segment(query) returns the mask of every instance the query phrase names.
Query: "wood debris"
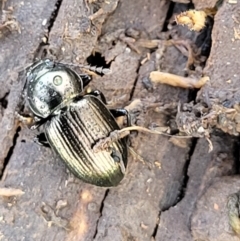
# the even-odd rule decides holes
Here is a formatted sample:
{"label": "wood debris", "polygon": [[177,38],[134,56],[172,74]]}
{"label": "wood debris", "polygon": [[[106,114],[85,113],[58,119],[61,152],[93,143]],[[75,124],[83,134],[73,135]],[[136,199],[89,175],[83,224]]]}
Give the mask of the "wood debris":
{"label": "wood debris", "polygon": [[198,89],[205,85],[209,78],[208,76],[205,76],[199,79],[197,79],[186,77],[179,76],[174,74],[166,73],[158,71],[152,71],[150,74],[150,80],[154,83],[158,83],[170,85],[175,87],[188,88],[196,88]]}
{"label": "wood debris", "polygon": [[13,7],[8,7],[8,9],[6,10],[3,9],[4,5],[4,0],[2,4],[2,6],[1,13],[0,11],[1,16],[0,23],[0,38],[3,34],[2,32],[5,30],[9,30],[10,32],[15,31],[17,31],[20,35],[21,31],[20,25],[19,23],[15,18],[13,15]]}
{"label": "wood debris", "polygon": [[23,195],[24,193],[21,189],[9,188],[0,188],[0,196],[6,197],[17,196]]}
{"label": "wood debris", "polygon": [[185,25],[191,30],[196,31],[200,31],[205,27],[205,23],[207,15],[205,11],[199,10],[190,10],[181,13],[175,16],[175,20],[177,24],[181,25]]}

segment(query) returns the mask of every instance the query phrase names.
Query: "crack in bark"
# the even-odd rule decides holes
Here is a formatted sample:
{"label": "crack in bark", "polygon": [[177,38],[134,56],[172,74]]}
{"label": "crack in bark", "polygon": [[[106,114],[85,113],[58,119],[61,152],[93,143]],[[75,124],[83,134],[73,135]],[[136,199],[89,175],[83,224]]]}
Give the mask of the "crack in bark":
{"label": "crack in bark", "polygon": [[163,26],[162,32],[167,32],[168,30],[167,26],[168,26],[170,18],[172,17],[173,13],[174,7],[176,4],[176,2],[172,2],[171,0],[168,10],[168,11],[166,15],[166,16]]}
{"label": "crack in bark", "polygon": [[160,222],[161,213],[169,210],[169,209],[174,207],[184,198],[187,187],[188,182],[189,178],[188,174],[188,170],[191,160],[193,154],[195,150],[198,140],[198,138],[194,138],[192,141],[190,149],[188,153],[188,157],[186,160],[186,162],[184,168],[184,172],[182,185],[180,191],[180,193],[177,199],[176,198],[176,202],[167,208],[163,210],[160,210],[158,214],[158,218],[154,229],[153,232],[152,237],[154,241],[157,234]]}
{"label": "crack in bark", "polygon": [[34,59],[41,59],[45,57],[46,57],[46,47],[44,47],[49,45],[48,41],[49,35],[56,19],[58,15],[59,11],[60,8],[63,0],[57,0],[55,6],[55,8],[50,16],[50,17],[47,22],[48,22],[48,29],[47,27],[48,32],[46,34],[47,42],[42,41],[37,48],[34,54]]}
{"label": "crack in bark", "polygon": [[2,170],[0,177],[0,181],[3,178],[4,174],[4,172],[14,151],[15,145],[16,147],[17,139],[18,139],[21,128],[22,127],[18,127],[16,130],[16,131],[13,138],[13,143],[11,147],[10,147],[6,156],[3,163]]}
{"label": "crack in bark", "polygon": [[234,163],[235,174],[239,174],[240,172],[240,138],[238,138],[234,143],[233,151]]}
{"label": "crack in bark", "polygon": [[55,9],[52,13],[48,22],[49,24],[48,29],[48,33],[50,33],[56,19],[58,15],[59,11],[60,8],[63,0],[57,0],[56,4],[55,5]]}
{"label": "crack in bark", "polygon": [[[154,226],[153,232],[151,236],[153,240],[155,240],[159,227],[161,214],[162,212],[167,211],[171,208],[175,206],[184,198],[187,187],[188,182],[189,178],[188,174],[188,170],[191,160],[191,159],[196,147],[198,139],[197,138],[193,138],[193,139],[190,145],[191,145],[186,159],[185,165],[183,169],[183,179],[179,195],[177,198],[175,203],[174,203],[166,209],[164,210],[159,210],[158,216],[155,227]],[[168,13],[165,20],[164,26],[162,30],[162,32],[166,32],[169,19],[172,17],[174,8],[176,4],[177,3],[171,2],[170,7],[169,5]],[[190,91],[188,96],[189,102],[195,100],[197,96],[197,91]],[[189,5],[192,5],[192,1],[190,1]]]}
{"label": "crack in bark", "polygon": [[129,101],[131,101],[133,97],[135,90],[139,77],[139,73],[141,65],[141,62],[140,59],[137,67],[136,72],[137,73],[136,78],[133,85],[132,89],[130,93],[130,96]]}
{"label": "crack in bark", "polygon": [[157,234],[158,229],[160,222],[161,211],[159,211],[157,218],[156,224],[153,230],[153,232],[151,236],[154,241]]}
{"label": "crack in bark", "polygon": [[176,202],[172,207],[176,206],[180,201],[184,198],[187,187],[188,182],[189,178],[188,174],[188,170],[191,160],[193,154],[195,150],[198,140],[197,138],[193,138],[192,142],[191,143],[190,149],[188,153],[188,157],[186,158],[186,162],[185,162],[183,179],[182,185],[180,191],[180,193]]}
{"label": "crack in bark", "polygon": [[102,214],[104,206],[104,202],[106,199],[109,193],[110,189],[107,189],[103,198],[101,204],[99,212],[100,214],[98,219],[96,223],[96,228],[93,238],[94,241],[98,233],[98,225],[101,218],[103,214]]}

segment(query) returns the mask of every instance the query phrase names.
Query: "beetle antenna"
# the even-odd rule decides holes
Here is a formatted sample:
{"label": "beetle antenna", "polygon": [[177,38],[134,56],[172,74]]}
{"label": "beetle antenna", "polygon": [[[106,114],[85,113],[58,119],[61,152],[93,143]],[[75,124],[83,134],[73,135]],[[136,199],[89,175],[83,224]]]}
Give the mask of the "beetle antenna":
{"label": "beetle antenna", "polygon": [[95,66],[88,65],[78,64],[72,64],[61,62],[59,62],[59,64],[63,64],[65,65],[77,67],[88,70],[93,71],[93,72],[106,75],[111,73],[111,70],[108,68],[99,67]]}
{"label": "beetle antenna", "polygon": [[[63,62],[59,62],[51,60],[52,61],[56,64],[61,64],[71,66],[77,67],[88,70],[93,71],[93,72],[106,75],[111,73],[111,70],[108,68],[94,66],[88,65],[67,63]],[[17,72],[26,71],[34,64],[30,63],[29,64],[25,64],[27,65],[23,67],[23,66],[17,68],[16,70]],[[39,60],[37,61],[35,61],[35,63],[41,61]]]}
{"label": "beetle antenna", "polygon": [[87,65],[77,65],[81,68],[86,69],[97,73],[106,75],[111,73],[111,70],[108,68],[99,67],[95,66]]}

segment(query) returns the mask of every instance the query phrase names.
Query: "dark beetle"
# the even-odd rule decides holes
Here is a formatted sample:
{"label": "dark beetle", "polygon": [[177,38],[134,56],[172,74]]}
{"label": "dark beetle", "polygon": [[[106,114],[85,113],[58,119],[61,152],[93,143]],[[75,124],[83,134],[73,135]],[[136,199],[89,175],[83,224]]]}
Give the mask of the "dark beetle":
{"label": "dark beetle", "polygon": [[87,75],[77,73],[67,65],[46,59],[38,62],[32,65],[27,72],[27,79],[25,88],[27,100],[30,109],[34,115],[36,120],[35,127],[41,126],[43,132],[38,137],[38,141],[44,145],[49,144],[67,165],[74,174],[85,182],[104,187],[116,186],[123,179],[127,164],[127,142],[126,138],[113,142],[104,150],[93,152],[93,146],[100,140],[107,137],[114,130],[120,129],[114,117],[127,116],[129,121],[128,112],[124,109],[117,109],[109,110],[106,106],[105,96],[99,91],[94,91],[84,95],[83,92],[85,86],[90,82],[91,78]]}

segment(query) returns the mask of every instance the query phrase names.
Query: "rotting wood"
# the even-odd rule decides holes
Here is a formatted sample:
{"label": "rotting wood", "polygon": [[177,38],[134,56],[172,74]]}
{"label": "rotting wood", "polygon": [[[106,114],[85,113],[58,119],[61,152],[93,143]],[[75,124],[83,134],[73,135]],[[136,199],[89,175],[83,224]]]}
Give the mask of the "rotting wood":
{"label": "rotting wood", "polygon": [[[238,140],[226,134],[219,132],[213,132],[211,138],[213,142],[213,153],[207,154],[204,150],[205,140],[199,140],[192,156],[188,172],[189,178],[188,184],[185,195],[180,204],[174,208],[162,213],[160,226],[156,240],[203,240],[216,240],[220,241],[230,240],[234,241],[239,239],[229,225],[227,213],[227,196],[238,190],[238,185],[237,177],[221,177],[227,175],[232,175],[239,172],[238,166],[239,158],[239,147]],[[237,134],[237,122],[235,118],[238,113],[237,103],[238,83],[238,65],[236,61],[237,53],[233,50],[239,48],[239,42],[234,39],[234,28],[236,24],[233,19],[226,17],[231,13],[235,17],[239,16],[236,5],[225,2],[216,15],[212,36],[213,36],[213,43],[210,56],[207,63],[204,73],[210,77],[210,81],[204,86],[198,94],[197,101],[197,105],[191,109],[187,104],[184,105],[186,118],[190,112],[189,118],[196,117],[193,113],[194,111],[208,109],[208,115],[213,128],[217,127],[227,133],[233,134]],[[228,99],[230,103],[237,101],[234,106],[224,104]],[[171,228],[165,228],[174,225],[175,233],[170,232]],[[220,177],[219,182],[214,180],[215,176]],[[213,203],[206,202],[206,200],[213,200]],[[217,225],[215,220],[222,220]],[[225,122],[217,122],[221,119],[220,116]],[[198,175],[193,173],[199,171]],[[196,191],[197,196],[192,193]],[[220,32],[219,29],[226,29]],[[229,190],[229,185],[233,186]],[[213,187],[210,186],[214,182]],[[178,222],[174,223],[176,219]]]}
{"label": "rotting wood", "polygon": [[[135,151],[143,157],[144,163],[129,158],[128,174],[120,186],[108,190],[95,187],[83,183],[65,172],[65,166],[53,155],[52,151],[31,143],[32,134],[27,130],[22,130],[18,139],[9,163],[5,171],[5,178],[1,185],[22,189],[25,193],[20,197],[15,197],[9,200],[1,200],[1,213],[3,222],[0,223],[4,238],[11,237],[14,241],[24,237],[33,240],[114,240],[125,240],[129,239],[148,240],[152,239],[161,240],[169,226],[161,222],[161,211],[167,209],[179,201],[182,197],[187,184],[182,180],[191,172],[191,181],[199,177],[204,171],[205,165],[199,173],[198,159],[204,155],[207,157],[206,163],[212,158],[216,164],[220,159],[215,157],[223,150],[230,155],[232,151],[219,147],[218,152],[207,153],[207,146],[203,139],[196,144],[197,148],[202,148],[201,152],[195,152],[194,166],[188,173],[188,167],[195,145],[186,141],[177,146],[169,142],[167,138],[141,134],[131,142]],[[120,28],[141,26],[149,31],[149,36],[155,39],[165,19],[169,2],[151,0],[147,5],[145,1],[130,2],[124,0],[107,21],[103,27],[101,25],[102,21],[114,8],[110,11],[97,6],[99,11],[93,13],[91,4],[96,1],[83,1],[80,10],[76,8],[76,2],[63,1],[49,37],[50,48],[49,53],[66,62],[81,62],[92,53],[93,48],[110,60],[113,74],[109,76],[94,78],[92,86],[103,91],[114,106],[124,105],[132,98],[146,98],[146,103],[153,102],[153,105],[160,102],[165,106],[172,106],[168,103],[176,102],[180,99],[184,102],[188,101],[188,91],[166,86],[159,86],[151,92],[144,89],[142,81],[150,72],[158,68],[164,71],[181,75],[185,74],[186,58],[174,46],[170,46],[161,48],[161,41],[159,41],[156,52],[149,57],[148,51],[142,50],[143,56],[137,55],[123,36],[112,42],[107,43],[107,47],[101,42],[106,34]],[[137,123],[146,126],[153,124],[160,125],[165,124],[166,118],[161,114],[150,109],[136,118]],[[198,190],[193,183],[188,183],[192,191],[187,196],[192,204]],[[189,207],[186,200],[184,205],[176,212],[175,220]],[[98,47],[96,42],[102,27],[102,34]],[[63,24],[65,19],[77,25]],[[141,67],[141,58],[147,56],[147,59]],[[67,204],[60,209],[58,204],[62,201]],[[149,17],[151,6],[155,14]],[[218,138],[215,147],[224,139]],[[99,31],[95,36],[95,26],[99,27]],[[93,27],[88,18],[96,22]],[[169,116],[174,114],[166,107]],[[182,223],[188,227],[184,216]],[[77,26],[78,20],[84,25]],[[191,209],[185,216],[191,215]],[[159,221],[161,225],[162,229],[158,229]],[[145,18],[149,21],[141,21]],[[186,230],[190,236],[190,231]]]}

